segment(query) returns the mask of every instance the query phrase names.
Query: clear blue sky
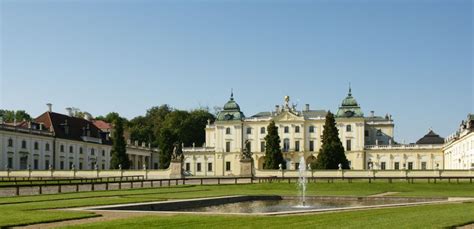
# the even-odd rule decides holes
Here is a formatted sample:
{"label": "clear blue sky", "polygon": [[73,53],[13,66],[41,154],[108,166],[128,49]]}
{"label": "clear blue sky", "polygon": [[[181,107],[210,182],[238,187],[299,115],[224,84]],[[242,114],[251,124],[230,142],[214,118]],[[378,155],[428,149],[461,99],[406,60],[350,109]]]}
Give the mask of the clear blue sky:
{"label": "clear blue sky", "polygon": [[129,1],[96,0],[44,1],[0,0],[1,14],[0,109],[23,109],[36,116],[45,111],[47,102],[52,102],[54,111],[65,112],[64,107],[74,106],[98,116],[113,110],[128,118],[143,114],[150,107],[166,103],[180,109],[190,109],[202,106],[221,106],[227,101],[232,87],[236,98],[247,117],[257,112],[270,110],[288,94],[300,108],[307,102],[312,108],[336,111],[351,81],[354,95],[367,116],[372,109],[379,115],[392,114],[396,124],[396,140],[413,142],[426,133],[430,127],[443,136],[450,134],[474,107],[473,83],[473,4],[471,0],[419,1],[398,0],[294,1]]}

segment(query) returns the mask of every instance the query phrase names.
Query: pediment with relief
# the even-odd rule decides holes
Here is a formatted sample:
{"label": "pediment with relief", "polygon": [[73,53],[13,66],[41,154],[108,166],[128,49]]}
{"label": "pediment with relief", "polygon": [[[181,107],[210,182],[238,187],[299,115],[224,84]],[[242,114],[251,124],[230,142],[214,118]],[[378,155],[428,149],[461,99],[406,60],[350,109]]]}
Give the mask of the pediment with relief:
{"label": "pediment with relief", "polygon": [[300,116],[297,115],[292,112],[288,111],[283,111],[283,112],[276,116],[274,119],[275,122],[295,121],[304,121],[304,117]]}

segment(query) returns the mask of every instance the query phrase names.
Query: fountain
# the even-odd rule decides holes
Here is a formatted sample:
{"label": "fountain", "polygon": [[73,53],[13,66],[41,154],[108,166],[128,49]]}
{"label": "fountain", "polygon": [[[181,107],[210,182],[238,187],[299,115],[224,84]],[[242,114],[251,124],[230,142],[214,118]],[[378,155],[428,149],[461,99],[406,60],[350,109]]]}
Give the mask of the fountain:
{"label": "fountain", "polygon": [[306,207],[306,187],[307,183],[306,174],[306,165],[305,160],[303,156],[301,156],[299,164],[299,172],[298,187],[300,198],[300,206],[298,207]]}

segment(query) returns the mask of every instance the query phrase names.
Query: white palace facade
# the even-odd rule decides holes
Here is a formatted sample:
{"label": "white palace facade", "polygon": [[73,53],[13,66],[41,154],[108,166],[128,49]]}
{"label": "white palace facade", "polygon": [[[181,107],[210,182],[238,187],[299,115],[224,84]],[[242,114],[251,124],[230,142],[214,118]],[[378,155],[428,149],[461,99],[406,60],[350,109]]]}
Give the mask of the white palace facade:
{"label": "white palace facade", "polygon": [[[213,176],[239,175],[239,163],[245,140],[249,140],[255,168],[262,171],[265,154],[265,139],[268,124],[273,120],[278,128],[283,155],[286,161],[286,169],[295,170],[299,165],[300,157],[304,157],[309,164],[316,159],[321,146],[321,139],[327,111],[323,110],[312,110],[307,103],[301,111],[291,104],[287,95],[283,105],[276,105],[274,111],[261,112],[249,117],[245,116],[231,94],[230,99],[224,106],[214,123],[209,122],[206,128],[206,140],[205,147],[192,147],[184,148],[185,157],[184,168],[190,175],[203,176],[215,175]],[[385,170],[421,170],[444,169],[443,153],[442,148],[445,140],[431,131],[415,144],[397,144],[394,139],[394,122],[391,115],[375,116],[373,112],[368,116],[364,115],[359,105],[349,89],[348,95],[342,102],[335,115],[341,141],[346,151],[346,155],[350,163],[350,168],[356,170],[370,169]]]}
{"label": "white palace facade", "polygon": [[[109,136],[112,128],[110,124],[106,125],[93,119],[90,114],[86,114],[84,118],[75,117],[70,113],[66,115],[58,113],[52,111],[52,105],[48,103],[48,110],[33,120],[10,123],[0,122],[0,170],[24,170],[28,169],[35,170],[108,170],[110,165],[112,142]],[[128,140],[127,149],[127,154],[131,162],[131,169],[158,168],[158,150],[147,145],[143,144],[139,145],[138,142],[132,143]]]}

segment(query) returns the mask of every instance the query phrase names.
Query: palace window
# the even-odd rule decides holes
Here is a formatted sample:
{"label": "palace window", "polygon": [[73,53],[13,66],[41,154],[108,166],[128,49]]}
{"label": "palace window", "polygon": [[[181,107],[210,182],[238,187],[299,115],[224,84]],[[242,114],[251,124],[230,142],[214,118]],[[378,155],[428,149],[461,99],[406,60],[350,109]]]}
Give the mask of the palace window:
{"label": "palace window", "polygon": [[186,163],[185,166],[185,171],[189,172],[190,170],[190,163]]}
{"label": "palace window", "polygon": [[231,171],[231,162],[230,161],[226,161],[226,171]]}
{"label": "palace window", "polygon": [[69,149],[69,153],[73,153],[74,152],[73,147],[74,146],[70,146]]}
{"label": "palace window", "polygon": [[92,147],[90,151],[91,155],[95,155],[95,149],[93,148]]}
{"label": "palace window", "polygon": [[286,126],[284,128],[284,133],[289,133],[289,128],[290,127]]}
{"label": "palace window", "polygon": [[295,163],[295,170],[298,170],[300,166],[300,163]]}
{"label": "palace window", "polygon": [[64,145],[60,145],[60,152],[64,152]]}
{"label": "palace window", "polygon": [[13,139],[9,138],[11,139],[8,139],[8,147],[13,147]]}
{"label": "palace window", "polygon": [[295,141],[295,151],[298,152],[300,151],[300,141]]}
{"label": "palace window", "polygon": [[381,170],[386,170],[386,162],[381,162]]}
{"label": "palace window", "polygon": [[295,133],[299,133],[300,132],[300,128],[301,127],[297,126],[295,128]]}
{"label": "palace window", "polygon": [[51,144],[47,143],[45,145],[45,151],[49,151],[50,149],[50,145]]}
{"label": "palace window", "polygon": [[251,129],[250,127],[246,129],[247,134],[251,134],[252,132],[252,127]]}
{"label": "palace window", "polygon": [[351,151],[351,139],[347,139],[346,142],[346,151]]}
{"label": "palace window", "polygon": [[365,130],[365,137],[368,137],[369,135],[369,131],[367,130]]}
{"label": "palace window", "polygon": [[197,172],[201,172],[201,163],[197,163]]}
{"label": "palace window", "polygon": [[311,140],[309,142],[309,151],[314,152],[314,142],[315,141]]}
{"label": "palace window", "polygon": [[309,133],[314,133],[315,127],[313,126],[309,126]]}
{"label": "palace window", "polygon": [[400,168],[400,162],[395,162],[394,164],[394,168],[395,170],[399,170]]}
{"label": "palace window", "polygon": [[422,170],[426,170],[427,168],[427,163],[425,162],[421,162],[421,168]]}
{"label": "palace window", "polygon": [[102,156],[105,157],[105,150],[102,150]]}
{"label": "palace window", "polygon": [[38,142],[34,142],[34,149],[37,150],[39,149],[39,145]]}
{"label": "palace window", "polygon": [[252,153],[252,151],[251,147],[252,149],[251,145],[252,146],[251,142],[248,142],[246,146],[244,147],[248,147],[250,153],[251,151]]}
{"label": "palace window", "polygon": [[261,141],[260,144],[260,152],[265,152],[265,143],[266,145],[265,141]]}
{"label": "palace window", "polygon": [[64,161],[61,161],[60,164],[60,169],[63,170],[64,168]]}
{"label": "palace window", "polygon": [[227,135],[231,134],[231,129],[230,128],[226,128],[226,134],[229,134]]}
{"label": "palace window", "polygon": [[14,158],[10,157],[8,159],[8,168],[11,169],[13,168],[13,159]]}
{"label": "palace window", "polygon": [[39,168],[39,160],[38,159],[34,159],[33,163],[34,161],[33,166],[34,164],[33,168],[34,170],[38,170]]}
{"label": "palace window", "polygon": [[83,163],[81,162],[79,162],[79,169],[82,170],[83,168]]}
{"label": "palace window", "polygon": [[69,162],[69,169],[72,169],[73,167],[73,162]]}
{"label": "palace window", "polygon": [[26,141],[24,140],[23,139],[21,146],[23,149],[26,149],[27,145]]}
{"label": "palace window", "polygon": [[408,170],[413,170],[413,162],[408,162]]}
{"label": "palace window", "polygon": [[284,141],[283,148],[283,152],[288,152],[290,147],[290,142],[288,138],[285,138]]}
{"label": "palace window", "polygon": [[226,145],[225,152],[230,152],[231,144],[230,142],[226,142]]}
{"label": "palace window", "polygon": [[50,164],[49,160],[45,160],[45,164],[44,169],[49,169],[50,165]]}
{"label": "palace window", "polygon": [[211,161],[210,163],[209,161],[208,166],[207,168],[209,172],[212,172],[212,166],[213,168]]}
{"label": "palace window", "polygon": [[265,130],[266,132],[265,127],[261,127],[260,129],[260,133],[263,134],[265,134]]}
{"label": "palace window", "polygon": [[81,146],[79,149],[79,153],[82,154],[83,152],[83,148]]}
{"label": "palace window", "polygon": [[350,124],[346,126],[346,130],[347,132],[351,132],[352,130],[352,124],[351,126]]}

